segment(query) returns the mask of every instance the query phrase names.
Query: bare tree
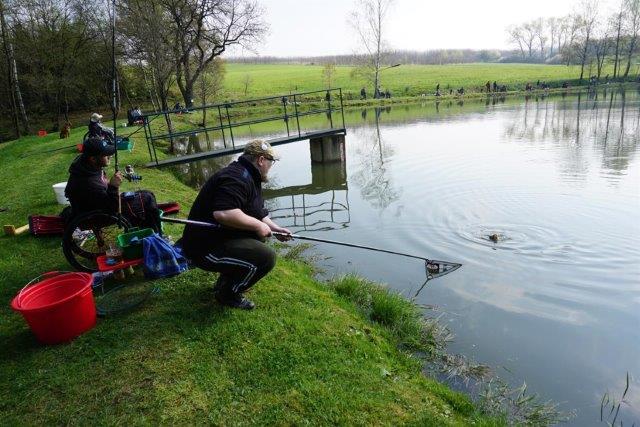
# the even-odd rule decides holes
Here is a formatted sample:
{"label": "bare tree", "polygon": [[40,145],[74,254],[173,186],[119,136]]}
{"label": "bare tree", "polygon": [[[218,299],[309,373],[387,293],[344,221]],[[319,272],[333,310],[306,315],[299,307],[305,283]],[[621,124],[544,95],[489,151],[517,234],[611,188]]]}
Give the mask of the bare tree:
{"label": "bare tree", "polygon": [[562,37],[559,38],[559,51],[563,56],[567,65],[569,65],[573,59],[580,55],[575,52],[579,50],[579,46],[578,41],[580,30],[582,26],[582,21],[579,14],[573,13],[562,18],[561,31]]}
{"label": "bare tree", "polygon": [[384,60],[385,42],[384,35],[386,18],[393,0],[356,0],[356,8],[351,14],[350,23],[356,32],[364,49],[365,53],[363,58],[365,62],[361,68],[360,73],[368,78],[373,84],[373,89],[374,97],[379,96],[380,80],[380,73]]}
{"label": "bare tree", "polygon": [[521,27],[522,29],[522,35],[524,44],[527,48],[528,53],[528,57],[530,60],[533,56],[534,45],[537,34],[536,27],[533,21],[524,23]]}
{"label": "bare tree", "polygon": [[525,59],[524,42],[524,38],[521,26],[517,25],[513,25],[508,28],[509,41],[513,44],[517,45],[521,53],[522,59]]}
{"label": "bare tree", "polygon": [[172,40],[173,35],[170,29],[170,21],[158,1],[150,0],[128,0],[121,3],[121,17],[120,30],[126,37],[126,44],[125,49],[129,58],[135,58],[150,72],[152,84],[159,99],[161,110],[168,110],[168,100],[169,90],[174,81],[175,64],[172,50],[168,43]]}
{"label": "bare tree", "polygon": [[253,80],[250,74],[246,74],[243,79],[242,81],[243,85],[243,91],[245,98],[247,95],[249,86],[252,84]]}
{"label": "bare tree", "polygon": [[589,45],[598,21],[598,0],[582,0],[580,7],[581,9],[579,13],[580,31],[582,38],[580,48],[581,71],[579,81],[582,82],[584,75],[584,68],[588,58],[588,53]]}
{"label": "bare tree", "polygon": [[[126,44],[125,48],[130,58],[136,58],[149,69],[153,87],[159,99],[160,109],[164,111],[170,110],[168,100],[170,87],[174,82],[175,63],[170,43],[173,35],[170,29],[170,21],[157,0],[129,0],[121,3],[120,8],[121,21],[120,26],[121,31],[126,37]],[[171,134],[173,127],[170,115],[166,115],[167,126]],[[171,138],[170,152],[174,151],[174,142]]]}
{"label": "bare tree", "polygon": [[[215,58],[210,64],[206,70],[204,70],[200,77],[201,89],[200,93],[201,97],[201,104],[204,106],[208,104],[210,99],[214,99],[219,96],[219,95],[222,90],[222,85],[226,71],[224,62],[219,58]],[[202,126],[206,128],[207,120],[207,110],[205,107],[202,111],[203,116],[202,121]]]}
{"label": "bare tree", "polygon": [[336,72],[336,66],[334,62],[328,61],[323,65],[322,72],[322,77],[327,88],[331,88],[332,87],[332,83]]}
{"label": "bare tree", "polygon": [[616,29],[612,26],[606,26],[599,29],[597,28],[592,41],[592,45],[590,48],[594,54],[596,59],[597,79],[601,77],[605,59],[609,52],[612,42],[611,33]]}
{"label": "bare tree", "polygon": [[172,42],[176,65],[176,79],[186,106],[191,108],[193,101],[194,84],[202,72],[215,58],[220,56],[231,46],[238,45],[248,48],[262,37],[267,28],[266,24],[262,19],[263,12],[254,0],[159,0],[171,18],[173,35]]}
{"label": "bare tree", "polygon": [[614,63],[613,77],[616,78],[618,74],[619,61],[620,55],[620,43],[623,20],[623,14],[625,7],[624,0],[621,0],[618,12],[613,15],[610,20],[610,24],[614,31],[615,35]]}
{"label": "bare tree", "polygon": [[534,20],[530,23],[532,31],[535,35],[535,39],[537,39],[538,46],[540,51],[540,59],[544,61],[545,55],[545,51],[546,45],[548,38],[546,34],[544,22],[543,18],[539,18]]}
{"label": "bare tree", "polygon": [[639,44],[638,41],[640,34],[640,0],[627,0],[626,3],[626,32],[629,38],[626,55],[627,57],[627,62],[623,76],[626,78],[628,76],[630,69],[633,55],[638,53],[638,48]]}
{"label": "bare tree", "polygon": [[554,54],[555,42],[559,39],[560,25],[560,18],[552,17],[545,20],[546,31],[548,35],[549,39],[549,51],[548,56],[552,58]]}

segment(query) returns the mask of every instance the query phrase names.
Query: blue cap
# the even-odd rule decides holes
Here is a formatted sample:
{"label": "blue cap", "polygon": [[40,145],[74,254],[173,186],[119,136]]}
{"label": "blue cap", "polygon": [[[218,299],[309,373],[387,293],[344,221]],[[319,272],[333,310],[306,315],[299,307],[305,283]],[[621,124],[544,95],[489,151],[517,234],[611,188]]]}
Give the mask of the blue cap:
{"label": "blue cap", "polygon": [[83,146],[83,153],[87,156],[110,156],[114,154],[116,150],[116,146],[109,144],[106,140],[96,137],[91,137],[84,141]]}

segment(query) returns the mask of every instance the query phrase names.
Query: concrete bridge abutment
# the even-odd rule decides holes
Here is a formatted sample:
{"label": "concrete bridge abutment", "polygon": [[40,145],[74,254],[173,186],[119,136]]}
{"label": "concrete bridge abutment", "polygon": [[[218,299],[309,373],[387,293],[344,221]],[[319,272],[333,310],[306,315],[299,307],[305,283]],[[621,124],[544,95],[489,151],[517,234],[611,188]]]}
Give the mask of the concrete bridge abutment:
{"label": "concrete bridge abutment", "polygon": [[346,162],[345,141],[345,134],[337,134],[335,135],[324,136],[310,139],[310,149],[312,162],[324,163],[333,162]]}

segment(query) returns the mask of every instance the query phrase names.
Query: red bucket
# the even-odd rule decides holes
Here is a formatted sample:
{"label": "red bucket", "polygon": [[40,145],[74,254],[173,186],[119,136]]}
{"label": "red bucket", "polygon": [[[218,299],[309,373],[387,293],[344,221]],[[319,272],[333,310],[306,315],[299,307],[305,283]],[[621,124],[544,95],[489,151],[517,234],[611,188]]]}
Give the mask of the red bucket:
{"label": "red bucket", "polygon": [[93,327],[96,322],[96,310],[93,298],[92,285],[93,278],[91,274],[71,272],[69,273],[49,272],[33,280],[25,286],[11,302],[11,307],[22,314],[39,341],[45,344],[56,344],[69,341]]}

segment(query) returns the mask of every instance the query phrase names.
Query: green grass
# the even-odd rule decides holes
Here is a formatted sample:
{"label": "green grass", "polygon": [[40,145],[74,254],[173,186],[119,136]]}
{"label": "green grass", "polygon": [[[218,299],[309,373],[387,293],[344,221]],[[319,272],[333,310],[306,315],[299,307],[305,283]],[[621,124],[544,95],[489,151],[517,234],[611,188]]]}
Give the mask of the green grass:
{"label": "green grass", "polygon": [[[57,237],[39,238],[25,235],[0,238],[0,313],[0,417],[6,425],[25,424],[335,424],[496,425],[500,420],[481,416],[468,398],[421,374],[422,363],[399,346],[410,342],[415,349],[426,344],[411,333],[420,332],[416,309],[407,302],[376,287],[368,305],[356,305],[346,290],[350,285],[328,287],[313,279],[313,267],[301,261],[297,248],[279,258],[276,269],[257,285],[250,295],[259,307],[251,312],[224,309],[213,302],[211,290],[214,277],[196,269],[171,279],[156,281],[161,291],[142,307],[126,315],[99,320],[97,327],[69,344],[50,347],[38,345],[20,315],[11,311],[8,303],[26,282],[46,271],[68,269]],[[75,129],[70,139],[28,137],[1,145],[0,206],[8,209],[0,214],[1,223],[23,225],[30,213],[49,214],[60,211],[50,185],[67,179],[67,167],[76,154],[73,149],[22,157],[24,153],[48,150],[78,142],[85,129]],[[144,186],[154,191],[160,201],[178,200],[186,213],[196,192],[178,181],[169,171],[137,168],[144,177]],[[121,152],[120,163],[138,166],[147,161],[146,150],[140,139],[133,153]],[[181,226],[168,225],[168,233],[177,238]],[[127,182],[123,190],[133,188]]]}
{"label": "green grass", "polygon": [[[462,86],[468,91],[479,90],[488,81],[507,85],[510,90],[523,89],[527,82],[535,84],[539,79],[559,87],[564,80],[576,84],[580,73],[580,66],[528,64],[496,64],[475,63],[471,64],[441,65],[406,65],[381,71],[381,88],[390,90],[394,96],[418,96],[422,94],[433,94],[438,83],[442,92],[449,88],[456,89]],[[227,72],[224,83],[226,97],[236,99],[254,98],[284,93],[317,90],[326,87],[322,74],[322,65],[305,65],[269,64],[262,65],[229,63],[227,67]],[[347,94],[357,98],[361,87],[367,85],[363,80],[351,77],[352,66],[337,66],[335,79],[331,87],[341,87]],[[251,79],[246,96],[244,92],[244,83],[247,76]],[[369,96],[372,95],[370,85],[366,87]]]}

